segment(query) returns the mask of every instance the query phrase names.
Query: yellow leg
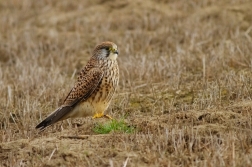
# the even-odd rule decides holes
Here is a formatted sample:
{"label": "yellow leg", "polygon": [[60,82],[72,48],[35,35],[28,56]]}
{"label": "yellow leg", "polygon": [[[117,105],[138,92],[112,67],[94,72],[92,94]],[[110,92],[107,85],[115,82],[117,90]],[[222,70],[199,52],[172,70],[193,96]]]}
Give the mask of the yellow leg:
{"label": "yellow leg", "polygon": [[102,113],[96,113],[93,117],[93,119],[98,118],[100,118],[104,116],[104,114]]}
{"label": "yellow leg", "polygon": [[98,118],[105,117],[109,119],[114,119],[112,117],[108,115],[104,115],[103,113],[96,113],[93,117],[93,119]]}
{"label": "yellow leg", "polygon": [[109,119],[113,120],[113,118],[112,117],[108,115],[105,115],[103,116]]}

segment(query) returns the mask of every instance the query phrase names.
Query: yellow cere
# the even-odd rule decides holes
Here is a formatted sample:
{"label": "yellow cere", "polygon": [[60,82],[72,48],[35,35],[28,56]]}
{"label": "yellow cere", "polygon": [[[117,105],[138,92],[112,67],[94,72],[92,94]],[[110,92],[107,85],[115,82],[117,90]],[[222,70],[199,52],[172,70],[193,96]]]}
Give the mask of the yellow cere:
{"label": "yellow cere", "polygon": [[113,52],[116,52],[116,49],[111,47],[108,49]]}

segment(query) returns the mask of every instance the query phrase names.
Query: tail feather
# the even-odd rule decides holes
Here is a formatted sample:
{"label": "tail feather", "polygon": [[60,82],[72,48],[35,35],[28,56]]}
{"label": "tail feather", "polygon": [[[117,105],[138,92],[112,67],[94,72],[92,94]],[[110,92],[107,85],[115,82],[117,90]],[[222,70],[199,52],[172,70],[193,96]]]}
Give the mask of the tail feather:
{"label": "tail feather", "polygon": [[63,106],[59,108],[51,114],[45,119],[36,126],[36,129],[38,129],[42,130],[51,125],[59,121],[67,118],[66,115],[74,108],[70,106]]}

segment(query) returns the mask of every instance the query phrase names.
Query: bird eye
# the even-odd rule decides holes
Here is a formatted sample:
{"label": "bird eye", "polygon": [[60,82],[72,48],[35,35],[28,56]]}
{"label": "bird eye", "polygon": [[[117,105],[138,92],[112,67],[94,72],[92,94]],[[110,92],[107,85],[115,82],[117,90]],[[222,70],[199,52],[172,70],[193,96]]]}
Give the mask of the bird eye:
{"label": "bird eye", "polygon": [[110,48],[108,47],[105,48],[106,52],[106,57],[108,57],[110,53]]}

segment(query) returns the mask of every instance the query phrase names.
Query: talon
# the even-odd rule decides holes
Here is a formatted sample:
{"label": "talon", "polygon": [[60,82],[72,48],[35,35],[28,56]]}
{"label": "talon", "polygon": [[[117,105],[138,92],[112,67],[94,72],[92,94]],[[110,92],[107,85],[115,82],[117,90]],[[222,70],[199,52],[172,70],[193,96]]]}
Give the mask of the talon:
{"label": "talon", "polygon": [[108,115],[105,115],[103,116],[109,119],[113,120],[113,118],[112,117]]}
{"label": "talon", "polygon": [[97,113],[91,118],[96,119],[94,118],[99,118],[104,117],[112,120],[113,118],[112,117],[108,115],[104,115],[103,113]]}
{"label": "talon", "polygon": [[104,116],[104,114],[102,113],[96,113],[93,117],[93,119],[98,118],[100,118]]}

